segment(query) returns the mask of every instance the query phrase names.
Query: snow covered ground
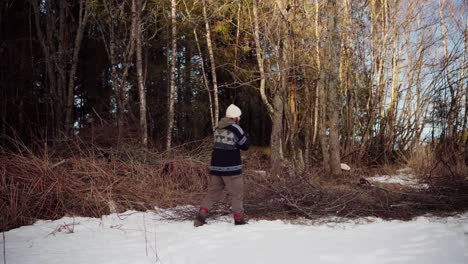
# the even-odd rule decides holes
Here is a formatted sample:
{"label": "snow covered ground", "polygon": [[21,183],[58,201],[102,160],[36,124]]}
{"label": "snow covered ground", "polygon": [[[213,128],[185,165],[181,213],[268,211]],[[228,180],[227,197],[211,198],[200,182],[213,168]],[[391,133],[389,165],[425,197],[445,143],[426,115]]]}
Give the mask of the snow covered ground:
{"label": "snow covered ground", "polygon": [[365,178],[371,182],[377,183],[381,183],[398,184],[407,186],[412,188],[419,189],[427,189],[430,187],[426,184],[423,184],[419,182],[419,181],[412,173],[411,169],[407,168],[403,168],[403,169],[398,170],[396,175],[379,175],[371,177],[369,177]]}
{"label": "snow covered ground", "polygon": [[420,217],[410,222],[374,220],[334,224],[331,220],[327,224],[311,225],[300,225],[276,221],[252,221],[246,226],[234,226],[229,218],[213,220],[206,226],[194,228],[191,221],[177,222],[162,221],[160,213],[150,212],[128,212],[119,215],[113,214],[99,218],[67,217],[54,221],[39,221],[35,224],[11,230],[5,233],[6,263],[2,253],[0,264],[55,264],[91,263],[104,264],[156,263],[171,264],[198,263],[202,264],[221,263],[231,264],[248,263],[266,263],[271,264],[282,263],[357,263],[361,264],[396,263],[428,264],[433,263],[468,264],[468,214],[447,218]]}

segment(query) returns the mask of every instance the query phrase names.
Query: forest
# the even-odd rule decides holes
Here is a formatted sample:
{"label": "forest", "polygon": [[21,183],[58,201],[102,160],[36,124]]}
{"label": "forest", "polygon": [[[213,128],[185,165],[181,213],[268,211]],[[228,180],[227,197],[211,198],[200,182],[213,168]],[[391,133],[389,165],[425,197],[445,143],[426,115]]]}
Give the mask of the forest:
{"label": "forest", "polygon": [[[252,216],[268,218],[297,216],[313,217],[330,214],[350,217],[368,215],[402,219],[428,212],[449,213],[468,209],[468,80],[467,76],[468,2],[460,0],[69,0],[3,0],[0,4],[0,114],[0,191],[1,231],[42,218],[57,218],[66,214],[99,216],[105,213],[133,208],[144,210],[155,206],[168,207],[183,204],[197,204],[206,186],[213,131],[231,103],[242,108],[241,124],[254,145],[244,156],[246,180],[250,182],[245,205]],[[365,187],[354,184],[364,176],[391,171],[401,167],[410,167],[415,175],[431,187],[426,190],[405,190],[399,186]],[[342,171],[341,163],[350,164],[351,171]],[[272,195],[282,201],[267,202]],[[181,212],[181,217],[190,217],[188,212]]]}

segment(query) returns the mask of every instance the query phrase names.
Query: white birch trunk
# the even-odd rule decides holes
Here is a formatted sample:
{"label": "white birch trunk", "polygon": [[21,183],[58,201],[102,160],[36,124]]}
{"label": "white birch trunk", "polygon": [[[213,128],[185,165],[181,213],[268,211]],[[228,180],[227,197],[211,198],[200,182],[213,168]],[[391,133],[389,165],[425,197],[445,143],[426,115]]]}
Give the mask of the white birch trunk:
{"label": "white birch trunk", "polygon": [[215,62],[213,49],[211,37],[210,27],[208,17],[207,15],[206,0],[202,0],[203,6],[203,13],[205,25],[206,33],[206,38],[209,55],[210,60],[212,77],[213,87],[214,114],[215,126],[213,127],[217,127],[218,122],[219,118],[219,111],[218,92],[218,88],[216,70],[216,64]]}
{"label": "white birch trunk", "polygon": [[174,123],[174,104],[176,87],[176,74],[177,52],[177,36],[176,13],[176,0],[171,0],[171,17],[172,31],[171,29],[172,34],[171,49],[171,68],[170,83],[168,101],[168,120],[166,138],[166,148],[167,150],[171,149],[172,138],[172,134]]}

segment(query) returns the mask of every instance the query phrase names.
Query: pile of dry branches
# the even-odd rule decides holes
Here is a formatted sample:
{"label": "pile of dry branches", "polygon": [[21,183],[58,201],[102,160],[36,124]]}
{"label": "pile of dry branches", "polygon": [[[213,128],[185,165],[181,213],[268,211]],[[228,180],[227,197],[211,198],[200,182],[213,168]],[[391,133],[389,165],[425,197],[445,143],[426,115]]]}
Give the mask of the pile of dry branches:
{"label": "pile of dry branches", "polygon": [[[339,178],[332,178],[319,169],[310,168],[304,175],[290,175],[285,171],[282,178],[271,178],[265,171],[259,170],[258,163],[259,157],[254,155],[246,161],[250,165],[244,173],[246,185],[245,208],[250,218],[273,219],[296,219],[300,217],[313,220],[318,220],[324,217],[337,217],[343,219],[361,217],[378,217],[386,219],[395,219],[408,220],[416,216],[428,214],[444,216],[462,212],[468,210],[468,180],[464,173],[452,174],[443,166],[438,166],[432,169],[431,173],[418,176],[422,187],[407,186],[399,184],[371,183],[364,178],[369,175],[369,171],[363,170],[356,170],[350,173],[346,173]],[[193,216],[193,209],[180,208],[166,218],[170,220],[190,220]],[[212,213],[213,217],[230,214],[229,201],[225,198]]]}
{"label": "pile of dry branches", "polygon": [[261,179],[251,179],[253,185],[259,186],[258,191],[248,196],[246,209],[251,215],[261,217],[268,216],[276,218],[304,217],[308,219],[317,219],[325,216],[352,217],[364,217],[373,216],[388,219],[409,219],[413,217],[429,213],[436,215],[441,215],[455,213],[468,209],[468,181],[450,182],[441,178],[436,182],[430,182],[429,188],[416,189],[399,185],[380,184],[374,183],[360,184],[356,176],[350,176],[348,180],[341,183],[335,180],[324,180],[323,176],[315,175],[315,177],[301,177],[291,178],[286,181],[272,181]]}

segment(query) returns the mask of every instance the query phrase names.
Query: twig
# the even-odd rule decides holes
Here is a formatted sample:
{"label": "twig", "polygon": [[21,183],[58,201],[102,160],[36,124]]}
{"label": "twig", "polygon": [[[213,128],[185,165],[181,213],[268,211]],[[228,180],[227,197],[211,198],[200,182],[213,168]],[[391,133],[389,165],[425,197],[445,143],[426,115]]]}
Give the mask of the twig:
{"label": "twig", "polygon": [[61,160],[61,161],[54,164],[49,168],[52,169],[65,163],[66,161],[66,159],[65,159]]}
{"label": "twig", "polygon": [[101,121],[101,125],[103,125],[103,122],[107,124],[108,122],[103,119],[96,111],[94,107],[92,109],[93,111],[100,120]]}

